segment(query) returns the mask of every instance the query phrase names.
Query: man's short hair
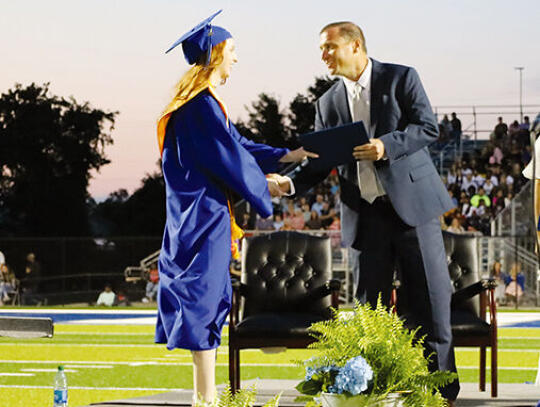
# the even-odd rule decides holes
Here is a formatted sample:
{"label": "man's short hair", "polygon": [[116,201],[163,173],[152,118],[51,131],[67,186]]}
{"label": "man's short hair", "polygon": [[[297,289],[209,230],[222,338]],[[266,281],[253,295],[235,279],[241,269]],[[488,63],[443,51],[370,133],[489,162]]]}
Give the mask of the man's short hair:
{"label": "man's short hair", "polygon": [[363,51],[367,54],[367,49],[365,39],[363,32],[359,26],[354,23],[346,21],[336,22],[328,24],[321,29],[320,34],[327,30],[335,27],[339,28],[339,35],[344,38],[350,41],[359,40],[361,41]]}

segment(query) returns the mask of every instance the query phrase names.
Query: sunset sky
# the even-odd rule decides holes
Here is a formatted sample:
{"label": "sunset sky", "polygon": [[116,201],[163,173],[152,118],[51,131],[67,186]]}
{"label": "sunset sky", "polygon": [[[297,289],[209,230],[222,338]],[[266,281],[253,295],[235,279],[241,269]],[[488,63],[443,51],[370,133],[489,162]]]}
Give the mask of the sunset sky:
{"label": "sunset sky", "polygon": [[[27,84],[49,82],[53,94],[90,102],[94,107],[120,112],[113,135],[114,143],[106,152],[112,163],[104,167],[91,181],[90,192],[97,200],[122,187],[133,193],[146,173],[155,171],[158,154],[155,132],[156,119],[172,95],[172,87],[187,68],[180,47],[165,56],[164,51],[182,34],[214,11],[224,8],[214,23],[228,29],[235,38],[239,60],[228,83],[218,91],[226,101],[233,119],[246,117],[245,105],[249,105],[262,91],[276,96],[284,109],[296,94],[305,91],[315,77],[327,73],[319,57],[318,34],[322,26],[332,21],[351,20],[364,29],[369,55],[377,60],[414,66],[418,71],[433,105],[517,105],[519,101],[519,76],[514,67],[523,66],[524,104],[540,105],[540,53],[538,49],[540,4],[537,0],[507,1],[492,0],[424,1],[394,0],[366,1],[356,0],[312,1],[176,0],[22,0],[16,1],[0,0],[0,47],[2,61],[0,65],[0,92],[5,92],[16,83]],[[494,123],[491,117],[480,124],[482,128],[491,128]],[[465,128],[473,120],[465,114],[462,119]],[[508,121],[519,118],[510,114],[504,118]],[[540,111],[539,105],[528,110]]]}

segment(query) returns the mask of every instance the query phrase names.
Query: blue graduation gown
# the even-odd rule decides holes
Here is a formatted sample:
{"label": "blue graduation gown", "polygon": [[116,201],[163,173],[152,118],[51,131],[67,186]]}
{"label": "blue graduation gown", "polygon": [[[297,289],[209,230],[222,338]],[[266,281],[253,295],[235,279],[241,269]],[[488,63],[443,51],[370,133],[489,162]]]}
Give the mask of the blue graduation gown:
{"label": "blue graduation gown", "polygon": [[173,113],[167,125],[163,148],[162,165],[166,188],[166,222],[159,261],[160,285],[158,293],[158,314],[155,338],[155,343],[166,343],[168,349],[179,348],[194,350],[206,350],[216,348],[220,345],[222,327],[230,310],[232,290],[229,273],[229,265],[231,257],[231,229],[226,190],[232,189],[245,198],[263,218],[272,215],[271,199],[264,174],[275,171],[279,160],[289,150],[254,143],[241,136],[232,123],[228,123],[225,115],[217,101],[208,90],[204,90]]}

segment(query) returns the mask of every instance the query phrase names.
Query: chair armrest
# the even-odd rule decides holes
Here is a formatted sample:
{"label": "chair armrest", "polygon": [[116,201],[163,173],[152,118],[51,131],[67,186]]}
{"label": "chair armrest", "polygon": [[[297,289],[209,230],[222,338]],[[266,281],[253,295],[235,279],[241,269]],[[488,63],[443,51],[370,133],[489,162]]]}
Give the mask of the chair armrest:
{"label": "chair armrest", "polygon": [[494,290],[498,283],[493,279],[489,279],[483,279],[475,283],[461,289],[453,293],[451,301],[452,306],[471,298],[487,290]]}
{"label": "chair armrest", "polygon": [[229,333],[235,330],[238,322],[239,316],[239,310],[241,293],[243,284],[235,279],[231,281],[232,286],[232,290],[231,309],[229,316]]}
{"label": "chair armrest", "polygon": [[317,300],[327,296],[331,294],[332,298],[331,301],[332,307],[337,309],[339,306],[339,294],[341,287],[341,281],[336,279],[332,279],[327,281],[322,285],[310,291],[308,295],[311,300]]}

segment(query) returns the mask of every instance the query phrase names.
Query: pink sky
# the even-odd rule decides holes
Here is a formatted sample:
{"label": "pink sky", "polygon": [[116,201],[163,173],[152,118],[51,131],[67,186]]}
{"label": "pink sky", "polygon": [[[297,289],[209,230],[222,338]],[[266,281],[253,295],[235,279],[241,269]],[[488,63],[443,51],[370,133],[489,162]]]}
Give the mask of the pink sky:
{"label": "pink sky", "polygon": [[[540,53],[534,52],[540,32],[537,22],[540,6],[538,1],[509,2],[505,1],[376,1],[282,1],[264,2],[232,0],[225,1],[161,0],[95,0],[91,2],[60,0],[22,0],[15,2],[3,2],[0,17],[0,41],[2,52],[0,91],[4,92],[16,83],[22,84],[51,82],[51,92],[61,96],[74,96],[79,102],[86,101],[101,109],[120,111],[113,135],[115,143],[106,150],[112,162],[93,177],[89,192],[99,200],[121,187],[133,192],[145,174],[155,170],[158,153],[155,138],[155,123],[161,110],[169,100],[173,85],[187,68],[179,48],[167,56],[163,53],[177,37],[214,11],[224,7],[224,12],[214,22],[232,31],[236,41],[239,61],[228,84],[218,91],[227,103],[233,119],[246,116],[244,106],[253,102],[261,91],[278,97],[284,109],[297,92],[305,92],[315,76],[325,74],[325,68],[319,59],[318,32],[325,23],[341,20],[352,20],[364,28],[369,55],[379,60],[411,65],[417,68],[433,105],[518,104],[519,81],[514,66],[524,66],[524,104],[540,104]],[[491,127],[492,117],[485,119],[482,128]],[[471,122],[470,117],[463,116],[464,128]],[[508,120],[519,117],[507,114]]]}

